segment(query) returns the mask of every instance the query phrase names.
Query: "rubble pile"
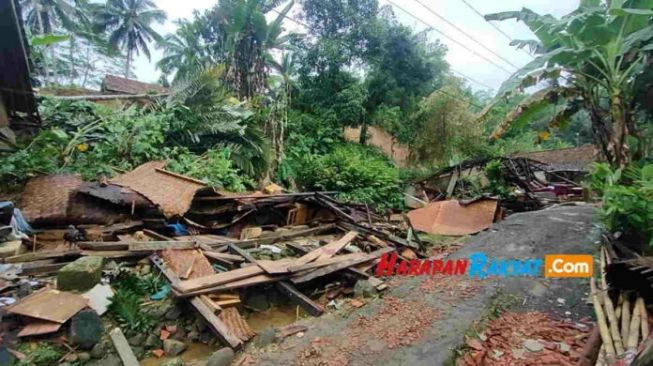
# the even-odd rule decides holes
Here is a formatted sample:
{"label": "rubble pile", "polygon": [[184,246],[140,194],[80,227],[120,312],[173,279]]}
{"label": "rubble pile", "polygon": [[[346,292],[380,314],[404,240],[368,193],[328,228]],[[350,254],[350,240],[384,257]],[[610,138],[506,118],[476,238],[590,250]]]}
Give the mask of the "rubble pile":
{"label": "rubble pile", "polygon": [[[198,180],[167,171],[163,162],[149,162],[110,180],[87,183],[75,176],[60,175],[38,177],[29,182],[18,209],[9,204],[4,206],[5,232],[0,270],[0,313],[3,318],[2,338],[15,357],[26,357],[12,346],[14,340],[38,336],[54,338],[74,355],[95,353],[94,358],[118,357],[125,365],[130,365],[147,352],[157,357],[177,355],[184,352],[188,341],[220,343],[237,350],[256,335],[246,318],[247,313],[260,310],[256,297],[279,297],[301,308],[306,315],[319,316],[336,297],[351,296],[357,283],[364,281],[375,293],[388,287],[383,281],[372,276],[371,269],[381,255],[395,251],[412,258],[425,255],[419,238],[405,219],[393,222],[376,214],[364,206],[346,205],[333,198],[334,192],[284,192],[279,186],[269,185],[264,191],[235,193],[214,190]],[[179,322],[188,312],[203,321]]]}

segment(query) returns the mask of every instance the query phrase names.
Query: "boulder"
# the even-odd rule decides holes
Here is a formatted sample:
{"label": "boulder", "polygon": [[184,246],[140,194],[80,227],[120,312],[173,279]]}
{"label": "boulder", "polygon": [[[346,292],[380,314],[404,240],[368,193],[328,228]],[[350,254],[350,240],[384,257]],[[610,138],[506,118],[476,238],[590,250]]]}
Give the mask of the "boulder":
{"label": "boulder", "polygon": [[206,366],[228,366],[234,358],[234,352],[231,348],[225,347],[213,353],[207,362]]}
{"label": "boulder", "polygon": [[176,356],[180,354],[186,350],[187,346],[186,344],[180,341],[172,339],[167,339],[163,341],[163,348],[166,354],[170,356]]}
{"label": "boulder", "polygon": [[367,280],[359,279],[356,283],[354,287],[354,297],[371,297],[377,294],[377,291],[373,285]]}
{"label": "boulder", "polygon": [[181,357],[176,357],[174,358],[169,360],[162,363],[162,366],[184,366],[185,364]]}
{"label": "boulder", "polygon": [[64,291],[86,291],[92,288],[101,281],[103,262],[103,257],[86,256],[88,257],[82,257],[67,265],[60,269],[57,276],[57,289]]}
{"label": "boulder", "polygon": [[90,349],[99,342],[104,331],[104,327],[101,319],[93,309],[86,309],[77,313],[71,320],[69,341],[73,344],[78,346],[83,349]]}
{"label": "boulder", "polygon": [[160,339],[160,335],[154,333],[150,333],[147,337],[145,341],[144,346],[151,349],[162,348],[162,340]]}

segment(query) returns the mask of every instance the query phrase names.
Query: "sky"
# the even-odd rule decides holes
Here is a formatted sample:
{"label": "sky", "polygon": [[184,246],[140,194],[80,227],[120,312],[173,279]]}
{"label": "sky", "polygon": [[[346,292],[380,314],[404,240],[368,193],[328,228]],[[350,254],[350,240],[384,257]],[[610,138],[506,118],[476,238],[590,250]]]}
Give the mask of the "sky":
{"label": "sky", "polygon": [[[379,6],[390,5],[391,1],[423,21],[419,21],[397,8],[393,7],[394,12],[400,22],[419,32],[428,27],[422,22],[437,30],[429,33],[431,40],[438,39],[448,47],[446,59],[453,70],[476,81],[468,83],[475,89],[496,89],[516,70],[514,66],[521,67],[533,59],[528,54],[509,45],[509,40],[460,0],[379,0]],[[557,1],[553,0],[465,0],[473,7],[483,14],[520,9],[526,7],[540,14],[547,13],[559,17],[573,11],[578,5],[578,0]],[[205,10],[216,4],[218,0],[154,0],[155,4],[168,14],[168,22],[153,27],[162,35],[174,32],[176,27],[173,21],[182,18],[191,18],[194,10]],[[141,81],[154,82],[159,78],[160,73],[154,65],[162,57],[162,51],[151,47],[152,51],[151,62],[142,54],[135,61],[135,73]],[[512,20],[500,22],[492,22],[513,39],[530,39],[535,38],[526,26]],[[423,4],[434,12],[445,18],[478,42],[478,44],[419,4]],[[288,31],[304,32],[303,28],[289,20],[283,24]],[[291,14],[298,12],[299,5],[295,5]],[[487,49],[502,57],[503,61]],[[493,65],[490,61],[500,66]]]}

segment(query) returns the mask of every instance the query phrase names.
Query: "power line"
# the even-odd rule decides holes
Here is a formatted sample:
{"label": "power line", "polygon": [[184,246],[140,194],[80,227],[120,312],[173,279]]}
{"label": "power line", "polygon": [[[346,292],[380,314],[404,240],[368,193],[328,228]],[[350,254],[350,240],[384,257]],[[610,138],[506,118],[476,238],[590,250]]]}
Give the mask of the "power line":
{"label": "power line", "polygon": [[481,47],[516,69],[520,68],[512,63],[512,62],[489,48],[455,24],[433,10],[427,6],[420,0],[414,0],[429,12],[449,25]]}
{"label": "power line", "polygon": [[[496,30],[502,35],[510,42],[514,41],[513,40],[512,37],[505,33],[503,30],[493,23],[487,20],[483,14],[475,8],[466,0],[461,0],[463,3],[478,15],[486,22]],[[532,58],[535,57],[529,53],[529,52],[522,48],[520,48],[520,50]]]}
{"label": "power line", "polygon": [[491,90],[494,90],[494,88],[482,82],[476,80],[456,70],[451,68],[451,71],[454,73],[458,74],[462,77],[472,82],[482,86]]}
{"label": "power line", "polygon": [[387,0],[390,4],[428,27],[429,29],[434,31],[440,34],[444,37],[462,47],[471,53],[484,60],[488,62],[501,70],[511,75],[513,72],[496,63],[488,58],[470,48],[464,44],[451,37],[445,33],[434,27],[422,19],[416,16],[402,7],[398,5],[391,0]]}

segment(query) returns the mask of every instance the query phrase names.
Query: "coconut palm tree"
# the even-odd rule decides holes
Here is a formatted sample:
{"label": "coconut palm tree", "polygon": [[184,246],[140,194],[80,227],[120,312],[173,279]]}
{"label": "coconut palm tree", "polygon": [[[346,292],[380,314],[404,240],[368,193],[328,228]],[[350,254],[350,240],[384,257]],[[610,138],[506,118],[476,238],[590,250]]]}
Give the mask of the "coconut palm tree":
{"label": "coconut palm tree", "polygon": [[158,42],[162,42],[162,37],[151,27],[152,23],[163,23],[166,19],[166,14],[161,10],[150,0],[108,0],[106,4],[97,14],[97,29],[102,31],[109,30],[110,34],[109,40],[111,44],[125,51],[126,57],[125,77],[129,76],[130,69],[134,54],[138,55],[141,51],[150,59],[151,57],[148,42],[154,40]]}
{"label": "coconut palm tree", "polygon": [[163,58],[157,63],[157,67],[165,74],[170,74],[174,73],[174,77],[173,81],[181,80],[189,77],[194,72],[208,66],[212,63],[207,51],[208,47],[202,43],[201,38],[198,36],[200,23],[196,22],[178,21],[177,24],[178,28],[174,34],[167,34],[162,42],[156,46],[163,49]]}

